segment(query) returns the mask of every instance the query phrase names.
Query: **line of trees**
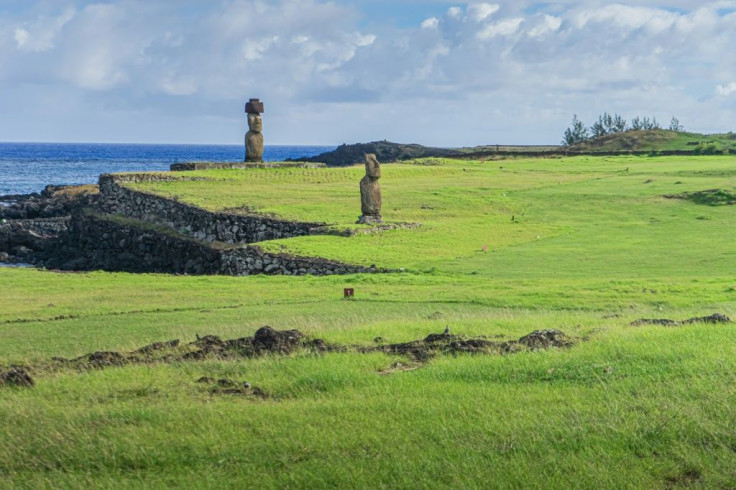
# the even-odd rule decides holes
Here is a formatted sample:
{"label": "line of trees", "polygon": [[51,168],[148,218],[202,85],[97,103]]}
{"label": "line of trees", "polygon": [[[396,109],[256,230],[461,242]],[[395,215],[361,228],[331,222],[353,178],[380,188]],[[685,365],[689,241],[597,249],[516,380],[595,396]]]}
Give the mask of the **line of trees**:
{"label": "line of trees", "polygon": [[[565,130],[562,142],[563,145],[569,146],[612,133],[619,133],[630,131],[658,129],[663,129],[655,117],[650,118],[646,117],[634,117],[629,124],[621,115],[604,113],[598,117],[598,119],[592,126],[588,127],[574,115],[570,127]],[[673,116],[668,127],[669,131],[683,132],[684,128],[676,117]]]}

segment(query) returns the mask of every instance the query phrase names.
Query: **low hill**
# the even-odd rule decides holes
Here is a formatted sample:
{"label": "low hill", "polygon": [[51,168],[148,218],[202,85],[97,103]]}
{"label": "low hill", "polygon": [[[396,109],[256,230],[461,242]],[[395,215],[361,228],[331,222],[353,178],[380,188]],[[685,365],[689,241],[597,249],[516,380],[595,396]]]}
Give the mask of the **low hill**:
{"label": "low hill", "polygon": [[303,157],[289,160],[291,161],[312,162],[324,163],[330,166],[345,166],[363,162],[365,153],[374,153],[380,162],[392,162],[429,157],[450,157],[460,155],[460,150],[422,146],[417,144],[403,144],[384,141],[375,141],[375,142],[352,144],[343,144],[336,149],[313,157]]}
{"label": "low hill", "polygon": [[610,134],[571,146],[569,150],[579,152],[605,152],[628,151],[679,151],[698,154],[707,154],[722,153],[726,151],[736,152],[736,134],[731,133],[707,135],[703,134],[655,129],[657,130],[641,130]]}

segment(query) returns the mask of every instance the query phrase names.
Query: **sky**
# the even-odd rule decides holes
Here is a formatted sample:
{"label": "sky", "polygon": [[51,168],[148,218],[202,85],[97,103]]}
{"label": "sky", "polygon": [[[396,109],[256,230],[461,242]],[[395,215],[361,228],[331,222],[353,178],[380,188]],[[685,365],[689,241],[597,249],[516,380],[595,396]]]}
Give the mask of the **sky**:
{"label": "sky", "polygon": [[264,101],[263,125],[266,144],[309,144],[332,145],[380,140],[450,147],[490,144],[558,144],[575,113],[590,126],[602,112],[655,117],[666,127],[674,115],[687,130],[707,133],[736,131],[736,1],[655,0],[610,2],[563,0],[544,2],[521,0],[492,2],[429,0],[0,0],[0,141],[223,144],[241,144],[247,126],[243,103],[253,96]]}

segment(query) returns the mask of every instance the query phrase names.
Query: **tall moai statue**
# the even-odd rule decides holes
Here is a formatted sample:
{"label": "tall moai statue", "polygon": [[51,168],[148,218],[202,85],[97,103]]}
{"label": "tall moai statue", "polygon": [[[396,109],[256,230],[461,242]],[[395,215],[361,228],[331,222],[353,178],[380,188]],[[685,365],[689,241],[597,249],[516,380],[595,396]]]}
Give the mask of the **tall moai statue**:
{"label": "tall moai statue", "polygon": [[264,105],[258,98],[252,98],[245,104],[245,111],[247,115],[249,130],[245,136],[245,148],[246,152],[245,157],[245,162],[263,162],[264,142],[262,132],[262,120],[260,114],[264,112]]}
{"label": "tall moai statue", "polygon": [[382,198],[380,186],[378,182],[381,176],[381,168],[375,154],[365,154],[365,165],[366,175],[360,180],[361,202],[361,209],[362,213],[357,223],[366,224],[382,223],[381,209],[382,203]]}

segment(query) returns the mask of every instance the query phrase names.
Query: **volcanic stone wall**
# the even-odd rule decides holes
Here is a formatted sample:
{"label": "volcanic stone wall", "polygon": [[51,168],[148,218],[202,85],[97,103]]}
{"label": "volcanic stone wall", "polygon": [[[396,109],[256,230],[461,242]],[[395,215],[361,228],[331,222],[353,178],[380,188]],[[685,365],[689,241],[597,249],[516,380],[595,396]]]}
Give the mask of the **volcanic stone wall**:
{"label": "volcanic stone wall", "polygon": [[127,224],[98,215],[81,213],[73,217],[64,244],[59,250],[54,266],[66,269],[83,270],[101,269],[115,271],[196,274],[219,274],[239,276],[257,274],[280,275],[325,275],[367,272],[378,272],[375,268],[360,267],[314,257],[296,257],[285,254],[272,254],[264,252],[257,246],[248,246],[229,248],[215,248],[206,243],[150,228]]}
{"label": "volcanic stone wall", "polygon": [[143,180],[170,180],[172,177],[153,175],[118,175],[102,174],[98,180],[101,194],[99,205],[104,212],[119,214],[140,220],[164,225],[199,240],[210,242],[220,242],[232,244],[247,243],[319,233],[325,223],[293,222],[260,216],[248,216],[217,212],[212,212],[167,198],[127,188],[120,184],[127,182],[139,182]]}

